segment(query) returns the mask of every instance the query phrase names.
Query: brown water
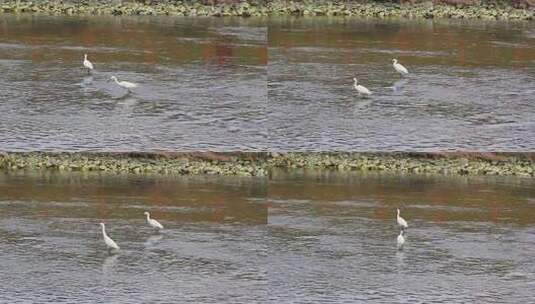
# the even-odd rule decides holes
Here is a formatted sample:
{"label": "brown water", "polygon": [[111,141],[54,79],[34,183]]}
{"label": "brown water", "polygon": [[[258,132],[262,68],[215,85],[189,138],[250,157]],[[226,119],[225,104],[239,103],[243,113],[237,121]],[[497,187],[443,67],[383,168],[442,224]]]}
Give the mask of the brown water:
{"label": "brown water", "polygon": [[[275,173],[268,187],[269,207],[269,299],[274,303],[489,303],[528,303],[535,295],[535,267],[533,261],[533,250],[535,243],[535,181],[531,179],[504,179],[451,177],[344,174],[328,172]],[[404,251],[396,252],[396,239],[399,232],[395,218],[396,207],[401,208],[401,214],[409,223]]]}
{"label": "brown water", "polygon": [[[411,176],[299,171],[288,173],[277,171],[272,173],[270,180],[232,177],[170,177],[40,173],[0,174],[0,288],[0,302],[59,303],[323,303],[379,303],[390,302],[453,303],[479,302],[496,303],[526,303],[535,296],[533,252],[535,245],[535,181],[531,179],[503,178]],[[409,225],[404,252],[397,252],[395,210],[398,206]],[[98,224],[101,220],[107,224],[108,233],[122,248],[118,255],[107,255]],[[148,228],[143,216],[146,209],[167,228],[160,235]]]}
{"label": "brown water", "polygon": [[[85,151],[89,150],[122,151],[189,150],[264,150],[266,146],[265,108],[267,95],[266,82],[266,26],[258,19],[186,18],[154,17],[83,17],[20,16],[2,15],[0,23],[0,86],[2,93],[0,128],[0,150],[19,151],[38,150]],[[109,81],[111,75],[140,85],[131,94]],[[95,73],[89,74],[81,68],[84,53],[88,54],[95,67]]]}
{"label": "brown water", "polygon": [[[407,150],[430,151],[434,150],[529,151],[535,149],[535,108],[532,103],[535,90],[535,27],[534,23],[426,20],[366,20],[354,18],[281,18],[259,19],[147,17],[67,17],[3,15],[0,21],[0,83],[2,98],[0,105],[0,150],[17,151],[44,150],[78,151],[231,150],[354,150],[377,151]],[[351,85],[354,76],[375,93],[370,99],[359,99]],[[108,80],[112,76],[139,84],[139,88],[129,94]],[[403,80],[394,72],[390,62],[394,56],[412,72]],[[96,70],[91,76],[80,68],[84,52],[94,62]]]}
{"label": "brown water", "polygon": [[[270,147],[275,150],[339,150],[383,151],[402,150],[418,151],[455,150],[460,149],[486,151],[504,150],[529,151],[535,149],[535,23],[529,23],[435,20],[366,20],[354,18],[280,18],[270,20],[268,32],[269,61],[268,66],[269,125]],[[353,87],[353,76],[373,92],[373,97],[366,99],[359,98]],[[397,58],[412,74],[402,79],[392,68],[392,58]]]}
{"label": "brown water", "polygon": [[[254,179],[226,178],[172,178],[86,175],[77,174],[67,175],[44,174],[40,175],[2,175],[0,177],[0,281],[0,302],[13,303],[127,303],[260,303],[266,296],[265,244],[267,211],[265,203],[265,181]],[[106,222],[109,235],[122,247],[118,255],[107,255],[99,228],[99,221]],[[144,210],[151,211],[152,216],[160,221],[166,228],[161,234],[155,233],[147,225],[143,215]]]}

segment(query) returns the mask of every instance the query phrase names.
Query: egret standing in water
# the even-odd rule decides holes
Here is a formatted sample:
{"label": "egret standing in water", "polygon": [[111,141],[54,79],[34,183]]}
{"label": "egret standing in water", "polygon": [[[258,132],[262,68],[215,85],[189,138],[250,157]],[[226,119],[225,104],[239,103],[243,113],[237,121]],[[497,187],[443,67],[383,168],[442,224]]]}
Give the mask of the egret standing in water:
{"label": "egret standing in water", "polygon": [[360,96],[361,94],[369,96],[373,93],[365,87],[361,85],[358,85],[358,82],[356,78],[353,78],[354,82],[354,87]]}
{"label": "egret standing in water", "polygon": [[157,229],[158,230],[164,229],[163,225],[160,224],[157,220],[153,219],[150,218],[150,216],[149,212],[144,212],[144,213],[146,216],[148,224],[153,228]]}
{"label": "egret standing in water", "polygon": [[409,73],[407,69],[402,65],[398,63],[397,59],[394,59],[392,60],[394,69],[403,76]]}
{"label": "egret standing in water", "polygon": [[398,250],[402,250],[403,248],[403,246],[405,242],[404,234],[404,230],[401,230],[400,233],[397,238],[397,248]]}
{"label": "egret standing in water", "polygon": [[137,86],[137,84],[125,81],[118,81],[117,77],[112,75],[110,79],[115,81],[116,84],[122,87],[128,89],[126,90],[130,91],[130,89],[138,87]]}
{"label": "egret standing in water", "polygon": [[94,68],[93,65],[87,58],[87,54],[84,54],[83,66],[86,68],[87,68],[89,74]]}
{"label": "egret standing in water", "polygon": [[401,210],[397,209],[397,222],[401,229],[402,230],[404,230],[408,228],[408,225],[406,221],[400,215],[400,211]]}
{"label": "egret standing in water", "polygon": [[106,233],[105,229],[105,225],[104,223],[100,223],[102,230],[103,238],[106,245],[108,249],[108,251],[117,250],[121,249],[120,248]]}

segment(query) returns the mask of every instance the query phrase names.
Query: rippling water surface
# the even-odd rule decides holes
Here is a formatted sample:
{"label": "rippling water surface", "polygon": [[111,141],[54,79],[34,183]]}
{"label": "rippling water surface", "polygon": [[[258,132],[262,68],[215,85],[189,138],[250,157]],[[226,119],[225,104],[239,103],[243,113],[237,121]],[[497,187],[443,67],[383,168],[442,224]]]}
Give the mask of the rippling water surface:
{"label": "rippling water surface", "polygon": [[[65,303],[330,303],[461,303],[474,302],[497,303],[528,303],[535,295],[533,252],[535,245],[535,183],[532,179],[379,175],[373,174],[348,174],[311,171],[289,173],[274,171],[270,180],[222,177],[183,177],[115,176],[91,174],[0,174],[0,302]],[[401,252],[396,251],[396,238],[399,231],[395,221],[395,210],[398,206],[409,224],[405,249]],[[123,248],[118,255],[107,255],[98,224],[102,221],[107,224],[108,233]],[[146,224],[143,213],[146,209],[167,228],[162,234],[154,233]]]}
{"label": "rippling water surface", "polygon": [[[269,60],[268,64],[269,126],[270,145],[273,150],[363,150],[368,151],[417,150],[421,151],[466,149],[483,151],[502,150],[529,151],[535,149],[535,35],[534,23],[426,20],[368,20],[344,18],[281,18],[270,20],[268,34]],[[353,76],[373,92],[373,96],[367,99],[359,98],[353,87]],[[392,68],[392,58],[397,58],[412,74],[402,79]]]}
{"label": "rippling water surface", "polygon": [[[3,15],[0,21],[0,88],[2,95],[0,106],[0,149],[12,151],[45,150],[80,151],[95,150],[116,151],[193,150],[266,150],[265,108],[267,96],[266,81],[266,26],[258,19],[141,17],[79,17],[17,16]],[[129,93],[108,80],[115,74],[119,79],[137,83],[140,87]],[[84,53],[88,54],[95,67],[94,73],[89,74],[81,68]]]}
{"label": "rippling water surface", "polygon": [[[530,179],[501,179],[368,175],[308,172],[293,174],[274,174],[268,189],[269,205],[269,286],[269,298],[272,303],[465,303],[473,302],[498,303],[527,303],[535,296],[535,268],[532,255],[535,244],[535,182]],[[396,207],[401,208],[401,214],[409,223],[403,252],[396,251],[396,239],[399,232],[395,218]]]}
{"label": "rippling water surface", "polygon": [[[528,151],[535,149],[535,110],[533,99],[535,92],[535,29],[532,23],[465,21],[370,20],[335,18],[289,18],[253,19],[142,17],[61,17],[4,15],[0,23],[0,86],[3,98],[0,104],[0,149],[12,151],[47,150],[77,151],[232,150],[363,150],[367,151],[496,150]],[[354,75],[375,94],[370,99],[359,98],[352,87]],[[140,85],[131,94],[108,81],[112,75]],[[390,65],[394,56],[412,72],[407,78],[400,78]],[[97,70],[91,76],[81,69],[81,60],[85,52]]]}
{"label": "rippling water surface", "polygon": [[[196,178],[118,177],[91,175],[2,175],[0,177],[0,269],[0,302],[7,303],[259,303],[266,299],[266,277],[265,260],[267,249],[265,242],[267,214],[265,202],[266,189],[264,180],[231,178]],[[107,223],[107,233],[122,247],[119,254],[108,256],[98,226],[101,221]],[[160,221],[166,228],[163,233],[155,233],[147,225],[143,215],[144,210],[151,211],[152,216]]]}

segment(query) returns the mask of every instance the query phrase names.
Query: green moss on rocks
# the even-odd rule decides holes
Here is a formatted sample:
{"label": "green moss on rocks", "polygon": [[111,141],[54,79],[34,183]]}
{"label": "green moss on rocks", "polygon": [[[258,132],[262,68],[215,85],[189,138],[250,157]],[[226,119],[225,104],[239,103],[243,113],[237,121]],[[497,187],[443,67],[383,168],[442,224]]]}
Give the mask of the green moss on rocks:
{"label": "green moss on rocks", "polygon": [[534,10],[530,9],[517,9],[507,5],[498,6],[493,4],[489,4],[466,6],[458,6],[442,4],[435,4],[432,2],[425,2],[409,4],[390,3],[369,1],[359,2],[307,1],[279,1],[275,0],[268,4],[270,15],[321,16],[356,16],[374,18],[425,18],[427,19],[436,18],[507,20],[534,20]]}
{"label": "green moss on rocks", "polygon": [[182,16],[239,16],[243,17],[258,16],[290,15],[301,16],[354,16],[378,18],[445,18],[468,19],[517,20],[534,20],[534,9],[519,9],[506,5],[484,4],[480,5],[458,6],[427,2],[412,4],[404,4],[368,1],[361,2],[347,1],[312,1],[285,0],[263,1],[239,1],[230,4],[222,3],[211,5],[205,4],[195,1],[158,1],[145,3],[120,1],[92,1],[70,0],[63,1],[27,0],[6,0],[0,6],[0,12],[9,13],[37,13],[59,15],[159,15]]}
{"label": "green moss on rocks", "polygon": [[483,154],[473,153],[461,154],[453,153],[447,154],[435,153],[310,153],[291,153],[278,155],[269,160],[270,167],[294,168],[334,169],[345,171],[357,170],[362,171],[379,171],[403,173],[463,175],[513,175],[529,177],[535,176],[535,162],[526,155],[518,154]]}
{"label": "green moss on rocks", "polygon": [[79,1],[75,0],[65,1],[44,1],[40,0],[28,1],[6,0],[0,6],[0,11],[6,13],[37,13],[57,15],[159,15],[182,16],[239,16],[243,17],[258,16],[263,16],[267,15],[267,7],[261,6],[255,1],[226,4],[206,5],[196,1],[162,1],[143,3],[137,2],[115,1]]}
{"label": "green moss on rocks", "polygon": [[528,177],[535,177],[535,161],[531,155],[519,153],[515,154],[441,153],[253,153],[169,153],[165,154],[149,153],[50,153],[33,152],[29,153],[0,153],[0,169],[7,171],[22,170],[92,171],[114,172],[113,173],[195,175],[204,174],[250,176],[267,176],[272,168],[294,169],[298,168],[323,169],[345,171],[378,171],[413,174],[483,175],[512,175]]}
{"label": "green moss on rocks", "polygon": [[162,154],[108,153],[36,153],[5,153],[0,156],[0,168],[7,170],[47,170],[70,171],[99,171],[121,173],[130,173],[139,174],[152,173],[186,175],[210,174],[217,175],[262,176],[266,174],[265,168],[258,161],[244,157],[227,159],[224,155],[211,157],[207,154],[184,154],[166,155]]}

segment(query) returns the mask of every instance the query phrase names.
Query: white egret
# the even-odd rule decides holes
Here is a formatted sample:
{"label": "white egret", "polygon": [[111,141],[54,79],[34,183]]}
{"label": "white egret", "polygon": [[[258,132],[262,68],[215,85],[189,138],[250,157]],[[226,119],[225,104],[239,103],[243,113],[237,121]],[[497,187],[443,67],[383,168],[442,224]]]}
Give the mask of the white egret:
{"label": "white egret", "polygon": [[401,210],[397,209],[397,222],[401,229],[403,230],[409,227],[408,226],[408,225],[406,221],[401,217],[400,216],[400,211]]}
{"label": "white egret", "polygon": [[90,72],[94,69],[93,65],[87,58],[87,54],[84,54],[83,66],[86,68],[87,68],[88,72]]}
{"label": "white egret", "polygon": [[105,227],[104,223],[100,223],[100,224],[102,228],[102,232],[104,240],[105,243],[108,248],[108,251],[114,250],[118,250],[121,248],[106,234]]}
{"label": "white egret", "polygon": [[150,218],[150,216],[149,212],[144,212],[144,213],[146,216],[148,224],[153,228],[160,230],[164,228],[157,220],[153,219]]}
{"label": "white egret", "polygon": [[116,84],[120,86],[129,90],[129,89],[136,88],[137,86],[137,84],[125,81],[117,81],[119,80],[115,77],[117,76],[111,76],[111,78],[110,79],[115,81]]}
{"label": "white egret", "polygon": [[400,233],[397,238],[397,248],[398,250],[402,250],[403,248],[403,246],[405,242],[404,234],[404,230],[401,230]]}
{"label": "white egret", "polygon": [[409,73],[407,69],[402,65],[398,63],[397,59],[393,59],[392,62],[393,62],[393,66],[396,71],[402,75],[405,75]]}
{"label": "white egret", "polygon": [[357,91],[360,97],[361,94],[367,95],[371,95],[373,93],[365,87],[361,85],[358,85],[358,82],[356,78],[353,78],[354,82],[354,87]]}

